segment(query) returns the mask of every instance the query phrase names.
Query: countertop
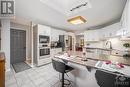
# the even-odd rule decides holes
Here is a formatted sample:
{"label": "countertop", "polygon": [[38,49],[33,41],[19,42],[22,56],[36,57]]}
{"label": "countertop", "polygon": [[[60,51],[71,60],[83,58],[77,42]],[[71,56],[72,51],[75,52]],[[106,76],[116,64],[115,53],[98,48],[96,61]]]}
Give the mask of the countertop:
{"label": "countertop", "polygon": [[4,52],[0,52],[0,62],[1,62],[5,61],[5,57]]}
{"label": "countertop", "polygon": [[93,47],[85,47],[83,48],[90,49],[96,49],[108,51],[112,51],[115,50],[120,51],[122,50],[114,49],[103,48]]}
{"label": "countertop", "polygon": [[88,59],[99,61],[105,61],[110,60],[108,61],[118,62],[123,64],[128,65],[130,66],[130,57],[128,57],[116,56],[112,55],[100,54],[88,53],[86,54]]}
{"label": "countertop", "polygon": [[89,61],[82,61],[82,58],[77,56],[78,57],[72,56],[68,58],[67,58],[62,57],[64,58],[58,56],[62,56],[59,54],[57,55],[56,55],[53,57],[60,59],[70,62],[78,64],[84,66],[92,67],[95,68],[95,63],[96,65],[97,61],[89,59],[87,60]]}
{"label": "countertop", "polygon": [[63,47],[51,47],[51,49],[54,49],[61,48]]}
{"label": "countertop", "polygon": [[70,62],[71,62],[85,66],[93,67],[96,68],[95,65],[98,61],[107,61],[108,60],[121,63],[125,65],[126,65],[130,66],[130,58],[128,58],[117,56],[109,55],[99,54],[101,55],[87,52],[86,55],[87,61],[83,61],[82,59],[83,57],[82,56],[82,52],[70,52],[71,57],[68,57],[66,58],[61,57],[59,56],[63,56],[63,54],[59,54],[55,55],[55,58],[58,58],[69,61]]}

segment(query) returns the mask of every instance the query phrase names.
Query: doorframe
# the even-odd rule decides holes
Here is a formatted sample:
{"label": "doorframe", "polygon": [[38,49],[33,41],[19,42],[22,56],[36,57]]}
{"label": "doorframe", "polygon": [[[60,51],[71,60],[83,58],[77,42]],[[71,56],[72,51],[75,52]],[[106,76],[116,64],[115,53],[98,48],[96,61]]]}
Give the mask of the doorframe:
{"label": "doorframe", "polygon": [[[14,27],[10,27],[10,35],[11,33],[11,29],[20,30],[26,31],[26,55],[25,53],[26,57],[26,61],[27,59],[27,53],[28,49],[27,42],[27,30],[20,28]],[[10,56],[11,54],[11,43],[10,45]],[[11,36],[10,39],[11,40]],[[12,41],[10,41],[10,42],[11,42]]]}

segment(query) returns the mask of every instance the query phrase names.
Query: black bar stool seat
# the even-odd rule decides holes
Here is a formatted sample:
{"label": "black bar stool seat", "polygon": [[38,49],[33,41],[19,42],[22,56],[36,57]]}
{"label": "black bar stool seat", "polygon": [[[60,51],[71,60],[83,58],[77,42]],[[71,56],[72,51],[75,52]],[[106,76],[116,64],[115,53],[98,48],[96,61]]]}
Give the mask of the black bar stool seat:
{"label": "black bar stool seat", "polygon": [[54,60],[53,58],[52,60],[52,64],[54,69],[58,72],[62,73],[62,80],[61,78],[62,83],[62,87],[64,87],[64,82],[65,78],[64,80],[64,74],[69,72],[73,70],[73,68],[69,66],[62,62]]}
{"label": "black bar stool seat", "polygon": [[101,87],[130,87],[130,77],[128,77],[121,75],[117,75],[113,73],[111,73],[107,71],[97,70],[95,74],[95,77],[97,81],[97,84]]}

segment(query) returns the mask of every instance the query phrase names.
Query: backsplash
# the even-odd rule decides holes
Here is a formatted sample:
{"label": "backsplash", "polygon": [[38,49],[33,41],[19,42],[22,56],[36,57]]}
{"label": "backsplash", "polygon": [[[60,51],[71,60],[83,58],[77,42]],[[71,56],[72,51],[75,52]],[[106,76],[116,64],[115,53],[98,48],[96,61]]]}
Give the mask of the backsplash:
{"label": "backsplash", "polygon": [[[112,38],[108,40],[111,41],[112,45],[112,48],[115,49],[124,51],[125,49],[126,48],[122,45],[125,43],[130,43],[130,41],[122,41],[118,38]],[[105,45],[106,41],[105,41],[103,46],[105,47]]]}
{"label": "backsplash", "polygon": [[87,42],[86,45],[87,47],[91,47],[104,48],[108,48],[108,46],[106,46],[106,42],[109,41],[111,41],[112,45],[112,48],[115,49],[123,51],[125,50],[125,47],[123,47],[124,42],[125,43],[130,43],[130,41],[122,41],[118,38],[112,38],[105,41],[93,42]]}
{"label": "backsplash", "polygon": [[88,42],[86,43],[86,47],[90,47],[101,48],[103,47],[103,42],[101,41],[99,42]]}

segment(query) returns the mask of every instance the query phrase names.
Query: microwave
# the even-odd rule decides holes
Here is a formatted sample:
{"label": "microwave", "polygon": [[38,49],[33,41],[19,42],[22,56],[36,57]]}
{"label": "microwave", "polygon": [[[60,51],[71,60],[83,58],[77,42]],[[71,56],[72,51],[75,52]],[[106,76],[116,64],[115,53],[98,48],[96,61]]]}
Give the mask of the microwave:
{"label": "microwave", "polygon": [[50,37],[49,36],[39,35],[39,43],[49,43],[50,39]]}

